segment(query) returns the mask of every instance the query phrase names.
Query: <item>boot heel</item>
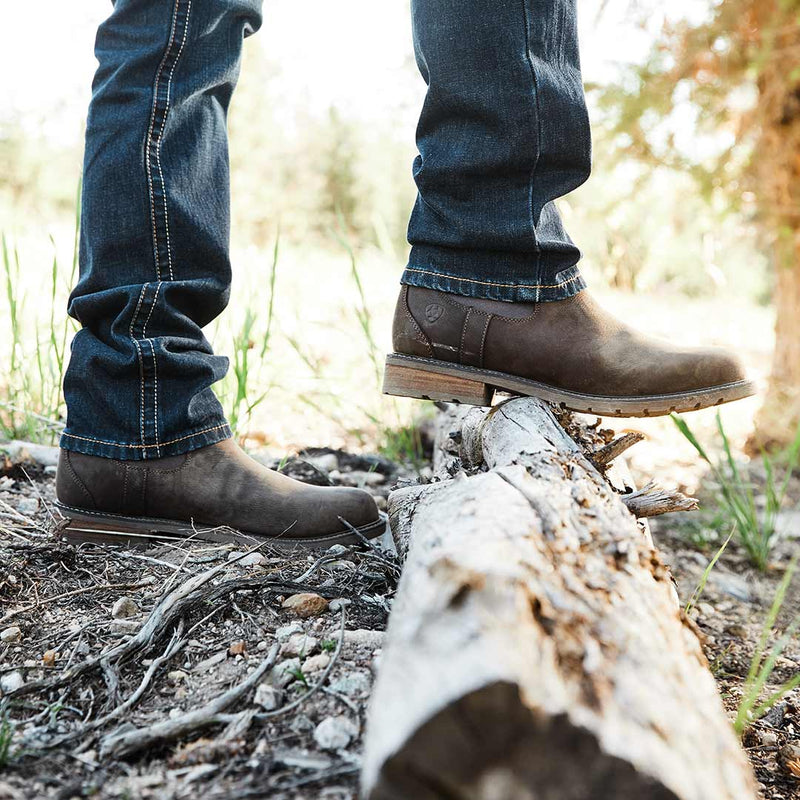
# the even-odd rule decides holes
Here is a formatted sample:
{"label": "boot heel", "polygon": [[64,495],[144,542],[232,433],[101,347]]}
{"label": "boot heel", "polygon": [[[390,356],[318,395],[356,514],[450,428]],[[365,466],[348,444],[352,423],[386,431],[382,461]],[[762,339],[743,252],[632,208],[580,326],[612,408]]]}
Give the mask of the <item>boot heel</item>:
{"label": "boot heel", "polygon": [[491,406],[494,389],[483,382],[455,376],[441,374],[424,369],[387,363],[385,369],[383,387],[384,394],[481,406]]}

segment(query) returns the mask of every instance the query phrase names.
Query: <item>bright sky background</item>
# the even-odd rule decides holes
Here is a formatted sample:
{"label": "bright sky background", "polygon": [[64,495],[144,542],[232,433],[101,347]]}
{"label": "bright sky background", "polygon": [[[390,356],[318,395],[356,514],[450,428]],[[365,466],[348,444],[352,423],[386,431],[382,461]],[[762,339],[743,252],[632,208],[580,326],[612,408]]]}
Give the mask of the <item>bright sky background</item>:
{"label": "bright sky background", "polygon": [[[422,98],[423,84],[406,66],[412,55],[408,0],[306,0],[265,0],[265,25],[254,40],[283,68],[278,95],[323,113],[333,103],[351,115],[369,119],[402,105],[415,109]],[[5,75],[0,115],[22,116],[32,128],[67,144],[79,137],[90,93],[90,85],[95,66],[93,47],[96,25],[112,11],[109,0],[38,0],[34,4],[4,0],[0,14],[0,74]],[[627,12],[629,0],[609,0],[599,21],[590,3],[581,17],[583,65],[586,81],[604,81],[613,75],[616,62],[640,60],[652,41],[651,34],[634,28]],[[674,0],[670,13],[705,6],[700,0]]]}

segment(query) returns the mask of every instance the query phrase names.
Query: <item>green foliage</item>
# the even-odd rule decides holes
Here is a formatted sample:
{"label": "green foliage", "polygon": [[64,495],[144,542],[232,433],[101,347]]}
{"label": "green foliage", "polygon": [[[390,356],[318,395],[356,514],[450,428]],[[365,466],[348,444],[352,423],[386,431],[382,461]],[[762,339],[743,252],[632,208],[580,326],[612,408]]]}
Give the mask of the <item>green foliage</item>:
{"label": "green foliage", "polygon": [[796,617],[772,647],[767,652],[767,644],[772,633],[797,567],[797,557],[795,557],[787,569],[779,585],[769,612],[763,625],[760,638],[752,658],[741,701],[738,707],[734,727],[740,737],[747,726],[767,713],[769,709],[800,684],[800,671],[762,700],[765,687],[774,670],[778,659],[789,643],[796,635],[800,619]]}
{"label": "green foliage", "polygon": [[[51,237],[54,253],[48,283],[49,294],[46,305],[37,296],[35,305],[36,311],[32,313],[27,303],[30,299],[23,287],[20,257],[17,247],[10,244],[6,235],[2,234],[2,254],[5,300],[8,310],[8,331],[10,338],[10,352],[7,368],[0,376],[3,397],[0,401],[0,432],[6,438],[16,438],[53,443],[62,426],[64,411],[62,392],[68,337],[76,326],[68,316],[55,313],[61,305],[61,290],[68,290],[74,282],[78,265],[79,218],[76,211],[71,268],[68,278],[63,280],[54,242]],[[76,205],[80,205],[80,184]]]}
{"label": "green foliage", "polygon": [[10,762],[12,758],[12,747],[14,735],[14,729],[12,725],[8,720],[6,714],[0,715],[0,768],[7,766]]}
{"label": "green foliage", "polygon": [[793,470],[797,467],[800,456],[800,430],[788,452],[786,468],[783,478],[779,480],[776,476],[772,457],[764,453],[762,457],[766,480],[764,491],[764,509],[759,509],[753,486],[742,472],[734,456],[731,444],[722,424],[721,415],[717,413],[716,422],[723,449],[723,458],[718,461],[712,460],[682,417],[673,414],[672,419],[680,431],[711,469],[719,490],[718,501],[719,510],[731,526],[735,528],[738,540],[747,552],[752,563],[760,570],[765,570],[777,533],[777,520],[785,499]]}
{"label": "green foliage", "polygon": [[[228,403],[227,416],[234,436],[242,436],[246,433],[245,422],[249,422],[253,411],[266,397],[271,387],[262,390],[263,383],[262,374],[269,348],[274,316],[275,289],[279,251],[280,233],[278,233],[274,244],[270,274],[269,291],[265,329],[260,335],[261,343],[260,348],[255,349],[256,326],[261,315],[251,308],[247,307],[241,328],[233,337],[233,363],[231,373],[217,390],[223,405]],[[254,365],[251,359],[251,350],[256,356],[258,362]],[[253,391],[258,391],[257,396],[253,397]]]}
{"label": "green foliage", "polygon": [[687,603],[684,610],[687,615],[697,603],[702,595],[709,577],[717,562],[729,543],[733,535],[734,531],[732,531],[727,538],[717,551],[706,567],[697,586],[693,592],[691,597]]}

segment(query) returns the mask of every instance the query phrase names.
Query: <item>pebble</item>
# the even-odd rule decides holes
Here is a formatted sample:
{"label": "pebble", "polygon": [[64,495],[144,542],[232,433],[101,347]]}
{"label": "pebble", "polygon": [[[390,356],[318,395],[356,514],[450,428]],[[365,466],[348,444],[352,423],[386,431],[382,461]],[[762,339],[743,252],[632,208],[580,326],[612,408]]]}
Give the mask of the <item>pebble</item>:
{"label": "pebble", "polygon": [[702,616],[707,617],[711,616],[715,614],[716,610],[714,606],[706,602],[700,602],[696,607],[698,611]]}
{"label": "pebble", "polygon": [[246,554],[240,551],[234,551],[229,554],[228,559],[229,562],[236,561],[236,566],[245,567],[260,566],[264,566],[268,563],[266,558],[261,552],[253,552]]}
{"label": "pebble", "polygon": [[270,684],[278,688],[285,688],[296,679],[297,672],[301,669],[299,658],[291,658],[280,662],[273,667],[269,674],[268,680]]}
{"label": "pebble", "polygon": [[186,680],[188,676],[187,673],[182,670],[174,670],[167,673],[167,678],[170,682],[174,684],[178,684]]}
{"label": "pebble", "polygon": [[352,646],[368,648],[373,650],[382,647],[385,635],[383,631],[376,631],[365,629],[359,629],[355,630],[346,630],[344,633],[344,642]]}
{"label": "pebble", "polygon": [[297,633],[302,633],[304,630],[303,626],[298,622],[293,622],[293,623],[280,627],[276,630],[275,635],[279,643],[283,643],[293,635]]}
{"label": "pebble", "polygon": [[778,735],[772,731],[759,731],[759,738],[760,742],[763,746],[770,747],[777,745],[778,741]]}
{"label": "pebble", "polygon": [[738,575],[728,573],[715,569],[709,575],[708,581],[721,591],[743,602],[752,602],[752,593],[745,579]]}
{"label": "pebble", "polygon": [[125,619],[138,615],[140,610],[134,599],[124,596],[117,599],[113,605],[111,613],[113,618],[118,619]]}
{"label": "pebble", "polygon": [[331,453],[312,456],[307,456],[303,459],[317,468],[328,473],[338,470],[338,459],[336,455]]}
{"label": "pebble", "polygon": [[308,673],[322,671],[330,664],[331,658],[328,653],[321,653],[305,659],[303,663],[303,672]]}
{"label": "pebble", "polygon": [[300,593],[291,596],[285,599],[282,604],[282,608],[290,611],[300,618],[306,618],[319,615],[324,612],[328,607],[328,600],[315,593]]}
{"label": "pebble", "polygon": [[18,669],[11,672],[3,674],[0,678],[0,692],[7,694],[15,691],[23,686],[25,682],[21,672]]}
{"label": "pebble", "polygon": [[16,507],[18,512],[26,516],[31,516],[35,515],[39,507],[39,502],[37,498],[24,497],[17,500]]}
{"label": "pebble", "polygon": [[280,704],[281,693],[274,687],[265,682],[258,685],[255,693],[254,702],[265,710],[270,711],[277,709]]}
{"label": "pebble", "polygon": [[730,625],[725,628],[725,632],[740,639],[745,640],[748,638],[748,632],[746,627],[740,624],[736,623]]}
{"label": "pebble", "polygon": [[351,720],[344,716],[326,717],[317,725],[314,731],[314,739],[318,746],[327,750],[338,750],[346,748],[359,732]]}
{"label": "pebble", "polygon": [[287,656],[310,656],[318,647],[318,639],[304,633],[294,633],[283,643],[280,649],[280,654]]}
{"label": "pebble", "polygon": [[231,656],[244,655],[247,649],[246,640],[238,640],[231,644],[228,650],[228,654]]}
{"label": "pebble", "polygon": [[334,612],[337,612],[346,607],[351,605],[351,600],[346,598],[337,598],[330,601],[329,605],[329,609]]}
{"label": "pebble", "polygon": [[350,696],[359,695],[365,695],[369,693],[371,685],[371,680],[367,673],[360,671],[354,671],[338,678],[330,683],[330,688],[334,691]]}
{"label": "pebble", "polygon": [[49,649],[43,653],[42,662],[44,666],[50,667],[54,666],[57,659],[58,655],[57,651],[53,649]]}
{"label": "pebble", "polygon": [[0,641],[7,644],[10,643],[19,642],[22,638],[22,633],[20,628],[16,626],[11,626],[0,631]]}

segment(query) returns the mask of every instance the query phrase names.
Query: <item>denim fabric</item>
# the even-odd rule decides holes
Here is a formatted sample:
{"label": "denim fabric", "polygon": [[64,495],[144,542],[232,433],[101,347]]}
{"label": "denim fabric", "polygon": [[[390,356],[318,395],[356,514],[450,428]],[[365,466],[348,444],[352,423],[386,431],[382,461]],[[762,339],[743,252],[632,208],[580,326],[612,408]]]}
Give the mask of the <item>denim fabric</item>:
{"label": "denim fabric", "polygon": [[60,445],[73,451],[122,459],[148,459],[186,452],[231,436],[222,410],[210,386],[226,374],[228,359],[214,354],[201,329],[224,309],[229,299],[229,172],[225,118],[239,70],[243,38],[261,26],[260,0],[116,0],[111,16],[100,26],[96,41],[97,68],[87,123],[80,242],[80,278],[71,296],[69,312],[83,325],[74,340],[64,387],[69,417]]}
{"label": "denim fabric", "polygon": [[[225,117],[239,71],[243,38],[261,27],[261,0],[116,0],[110,18],[100,26],[96,40],[97,70],[87,124],[80,243],[80,279],[71,296],[69,311],[83,326],[75,338],[64,385],[69,417],[60,446],[92,455],[139,460],[178,454],[228,438],[231,433],[211,386],[227,372],[228,359],[214,355],[201,330],[225,308],[229,297],[229,173]],[[469,295],[509,300],[554,300],[574,294],[585,286],[575,266],[580,255],[566,234],[551,200],[579,185],[589,172],[590,140],[578,63],[574,0],[412,0],[416,57],[429,88],[418,131],[420,156],[414,164],[419,195],[408,230],[413,252],[403,282]]]}
{"label": "denim fabric", "polygon": [[576,266],[580,253],[566,233],[552,201],[584,183],[590,172],[591,140],[579,64],[575,0],[411,0],[416,60],[428,89],[417,133],[419,154],[413,169],[419,192],[409,225],[410,259],[401,282],[464,295],[510,301],[552,301],[572,296],[586,286]]}

